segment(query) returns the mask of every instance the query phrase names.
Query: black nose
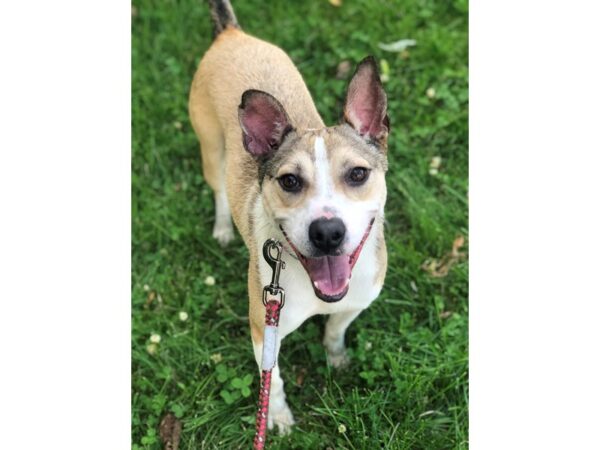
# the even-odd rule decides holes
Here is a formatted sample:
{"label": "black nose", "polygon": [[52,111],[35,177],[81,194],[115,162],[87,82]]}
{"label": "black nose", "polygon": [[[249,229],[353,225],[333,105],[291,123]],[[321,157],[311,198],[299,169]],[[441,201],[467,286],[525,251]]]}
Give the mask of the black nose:
{"label": "black nose", "polygon": [[332,254],[340,245],[345,237],[346,228],[341,219],[337,218],[329,219],[321,218],[312,222],[309,227],[309,238],[314,246],[326,254]]}

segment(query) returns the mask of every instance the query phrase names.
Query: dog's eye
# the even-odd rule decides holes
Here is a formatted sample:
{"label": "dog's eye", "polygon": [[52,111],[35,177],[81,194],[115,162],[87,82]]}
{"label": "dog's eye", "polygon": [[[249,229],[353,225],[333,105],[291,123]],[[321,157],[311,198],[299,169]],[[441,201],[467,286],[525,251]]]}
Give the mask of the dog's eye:
{"label": "dog's eye", "polygon": [[355,167],[348,172],[346,176],[347,183],[353,186],[361,185],[366,181],[369,175],[369,169],[362,167]]}
{"label": "dog's eye", "polygon": [[284,174],[278,178],[278,181],[283,190],[290,192],[297,192],[301,190],[302,186],[302,179],[292,174]]}

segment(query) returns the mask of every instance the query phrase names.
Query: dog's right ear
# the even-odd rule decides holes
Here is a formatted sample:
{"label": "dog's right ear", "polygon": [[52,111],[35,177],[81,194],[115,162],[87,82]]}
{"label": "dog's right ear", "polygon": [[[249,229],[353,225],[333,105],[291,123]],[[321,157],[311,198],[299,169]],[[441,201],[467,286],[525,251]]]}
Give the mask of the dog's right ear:
{"label": "dog's right ear", "polygon": [[257,90],[248,90],[243,93],[241,103],[238,109],[238,117],[242,130],[244,148],[255,158],[264,159],[270,157],[279,147],[288,133],[293,130],[288,117],[281,103],[268,93]]}

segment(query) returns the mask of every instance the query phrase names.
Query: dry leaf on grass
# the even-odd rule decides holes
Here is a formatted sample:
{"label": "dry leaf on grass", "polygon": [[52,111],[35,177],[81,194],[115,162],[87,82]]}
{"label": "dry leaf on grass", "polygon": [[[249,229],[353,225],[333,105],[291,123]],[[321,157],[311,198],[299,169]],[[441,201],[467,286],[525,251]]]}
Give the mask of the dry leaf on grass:
{"label": "dry leaf on grass", "polygon": [[144,308],[148,308],[152,303],[156,297],[156,292],[154,291],[150,291],[147,296],[146,303],[145,301]]}
{"label": "dry leaf on grass", "polygon": [[298,386],[302,386],[304,382],[305,378],[307,374],[307,369],[305,368],[301,368],[298,373],[296,379],[296,383]]}
{"label": "dry leaf on grass", "polygon": [[378,43],[379,48],[385,51],[394,52],[402,52],[408,49],[408,48],[417,44],[416,40],[410,39],[403,39],[390,43]]}
{"label": "dry leaf on grass", "polygon": [[336,72],[336,78],[339,79],[343,79],[347,78],[350,73],[352,69],[352,65],[350,61],[348,60],[343,60],[338,64]]}
{"label": "dry leaf on grass", "polygon": [[427,272],[433,277],[439,278],[447,276],[451,268],[458,262],[466,257],[466,253],[458,251],[464,246],[464,236],[458,236],[453,243],[452,250],[442,258],[440,260],[436,259],[428,259],[422,264],[421,268]]}
{"label": "dry leaf on grass", "polygon": [[164,450],[178,450],[182,426],[181,422],[177,419],[173,413],[169,412],[162,418],[159,428],[159,433],[161,441],[164,446]]}

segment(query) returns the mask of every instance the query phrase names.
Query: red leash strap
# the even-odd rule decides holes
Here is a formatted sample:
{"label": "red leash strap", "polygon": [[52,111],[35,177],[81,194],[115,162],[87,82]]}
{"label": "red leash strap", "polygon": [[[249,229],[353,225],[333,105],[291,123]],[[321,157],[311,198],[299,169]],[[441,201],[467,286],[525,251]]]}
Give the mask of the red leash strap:
{"label": "red leash strap", "polygon": [[[263,359],[261,381],[259,394],[258,407],[256,419],[256,431],[254,441],[254,449],[258,450],[262,450],[265,444],[271,382],[272,371],[274,364],[270,368],[265,367],[265,359],[274,361],[273,355],[266,355],[266,351],[271,351],[267,348],[266,339],[263,342]],[[276,300],[268,300],[266,308],[265,328],[272,327],[275,329],[274,337],[275,339],[273,343],[276,345],[276,331],[279,324],[280,302]],[[277,349],[273,348],[273,353]]]}
{"label": "red leash strap", "polygon": [[[263,254],[268,264],[272,267],[273,271],[271,283],[263,288],[263,303],[266,309],[261,368],[261,379],[256,420],[256,430],[253,446],[255,450],[261,450],[265,447],[272,371],[276,363],[277,332],[280,314],[285,302],[285,290],[278,285],[280,269],[285,268],[285,264],[281,259],[282,247],[279,242],[270,239],[265,242],[263,249]],[[273,249],[276,255],[272,254]],[[275,299],[279,295],[279,300]]]}

